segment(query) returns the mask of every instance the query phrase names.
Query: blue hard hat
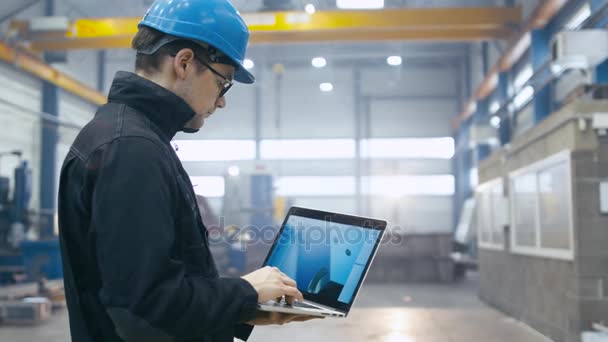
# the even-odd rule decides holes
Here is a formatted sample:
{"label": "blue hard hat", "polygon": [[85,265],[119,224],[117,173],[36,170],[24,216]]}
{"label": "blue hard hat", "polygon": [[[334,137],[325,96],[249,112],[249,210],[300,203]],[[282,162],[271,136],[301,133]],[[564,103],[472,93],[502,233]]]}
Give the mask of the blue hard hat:
{"label": "blue hard hat", "polygon": [[146,26],[172,36],[196,41],[208,44],[228,57],[236,69],[234,79],[239,82],[250,84],[256,80],[251,73],[246,70],[243,64],[250,34],[246,24],[238,12],[228,0],[156,0],[137,27]]}

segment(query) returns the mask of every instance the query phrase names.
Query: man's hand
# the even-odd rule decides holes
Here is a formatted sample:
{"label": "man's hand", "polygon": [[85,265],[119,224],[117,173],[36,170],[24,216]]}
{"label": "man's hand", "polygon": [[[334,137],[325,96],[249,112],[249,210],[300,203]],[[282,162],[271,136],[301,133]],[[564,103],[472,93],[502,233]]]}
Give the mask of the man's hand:
{"label": "man's hand", "polygon": [[277,298],[285,296],[286,301],[291,304],[296,300],[303,301],[303,296],[296,286],[296,282],[280,271],[278,268],[266,266],[242,277],[245,280],[251,284],[258,294],[258,303],[264,303]]}
{"label": "man's hand", "polygon": [[307,315],[303,315],[291,314],[276,312],[271,312],[257,311],[255,320],[249,321],[245,323],[253,326],[272,325],[282,325],[286,323],[295,322],[302,322],[314,319],[322,319],[325,317],[319,317]]}

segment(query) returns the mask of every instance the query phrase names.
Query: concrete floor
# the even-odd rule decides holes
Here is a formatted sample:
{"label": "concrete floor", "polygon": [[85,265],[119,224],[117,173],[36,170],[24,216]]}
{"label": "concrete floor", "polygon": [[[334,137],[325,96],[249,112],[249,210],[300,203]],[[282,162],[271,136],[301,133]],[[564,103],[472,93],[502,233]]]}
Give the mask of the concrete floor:
{"label": "concrete floor", "polygon": [[[397,284],[385,285],[368,284],[363,287],[354,308],[347,319],[329,319],[269,327],[257,327],[248,341],[312,341],[316,342],[332,341],[427,342],[469,342],[473,341],[496,342],[545,342],[550,341],[527,327],[486,306],[477,299],[475,278],[462,284],[452,285],[401,285]],[[69,340],[67,312],[62,311],[45,324],[34,327],[22,327],[0,326],[0,341],[23,342],[37,341],[54,342],[64,342]]]}

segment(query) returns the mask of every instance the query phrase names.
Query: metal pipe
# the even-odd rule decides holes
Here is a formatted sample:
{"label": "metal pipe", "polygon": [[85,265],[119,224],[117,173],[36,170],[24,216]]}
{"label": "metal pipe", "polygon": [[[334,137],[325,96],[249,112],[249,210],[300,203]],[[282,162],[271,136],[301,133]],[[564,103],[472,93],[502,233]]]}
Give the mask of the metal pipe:
{"label": "metal pipe", "polygon": [[0,103],[13,107],[19,110],[19,113],[25,114],[33,117],[42,119],[45,122],[52,123],[59,126],[66,128],[77,130],[82,129],[82,126],[72,123],[64,121],[59,119],[55,116],[41,111],[37,111],[31,110],[27,108],[13,103],[0,98]]}
{"label": "metal pipe", "polygon": [[255,160],[257,161],[261,160],[261,150],[260,145],[262,137],[262,98],[262,86],[261,84],[262,80],[260,76],[264,74],[262,71],[257,73],[256,79],[256,83],[257,83],[254,87],[254,126],[255,150]]}
{"label": "metal pipe", "polygon": [[361,80],[362,80],[360,68],[355,68],[353,76],[353,94],[354,106],[355,134],[355,189],[356,211],[361,216],[362,206],[362,190],[361,192],[362,183],[361,147],[362,125],[362,116]]}
{"label": "metal pipe", "polygon": [[100,50],[99,52],[98,50],[97,61],[98,65],[97,66],[97,91],[102,92],[104,91],[105,84],[106,62],[106,54],[107,56],[106,50]]}

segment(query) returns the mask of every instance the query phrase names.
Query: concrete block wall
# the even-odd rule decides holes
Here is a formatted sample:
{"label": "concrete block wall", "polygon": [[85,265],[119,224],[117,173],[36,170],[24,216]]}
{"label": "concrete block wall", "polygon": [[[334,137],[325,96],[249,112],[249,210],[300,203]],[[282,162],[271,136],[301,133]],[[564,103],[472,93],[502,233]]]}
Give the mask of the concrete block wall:
{"label": "concrete block wall", "polygon": [[554,341],[576,341],[569,337],[569,331],[574,328],[578,328],[578,318],[577,301],[574,294],[576,287],[576,274],[574,264],[566,261],[512,254],[509,249],[499,251],[479,249],[480,288],[479,296],[484,301],[511,316],[529,325]]}
{"label": "concrete block wall", "polygon": [[578,152],[573,155],[575,209],[576,243],[576,270],[579,287],[578,293],[580,313],[580,322],[582,330],[591,330],[592,323],[606,322],[608,318],[608,215],[600,213],[599,202],[599,182],[608,179],[608,138],[599,139],[598,149]]}
{"label": "concrete block wall", "polygon": [[516,138],[509,147],[498,151],[480,164],[479,171],[480,184],[501,177],[505,180],[505,192],[509,195],[508,173],[565,150],[572,151],[571,157],[574,230],[574,260],[563,260],[516,254],[512,252],[510,244],[509,227],[505,228],[505,243],[503,251],[480,249],[479,254],[480,280],[480,297],[486,302],[529,325],[554,341],[559,342],[581,341],[581,331],[591,330],[591,323],[606,321],[608,314],[608,217],[599,213],[599,182],[608,178],[608,139],[599,137],[588,125],[582,130],[578,120],[566,120],[582,113],[592,113],[608,109],[608,101],[588,101],[580,100],[569,105],[529,131]]}

